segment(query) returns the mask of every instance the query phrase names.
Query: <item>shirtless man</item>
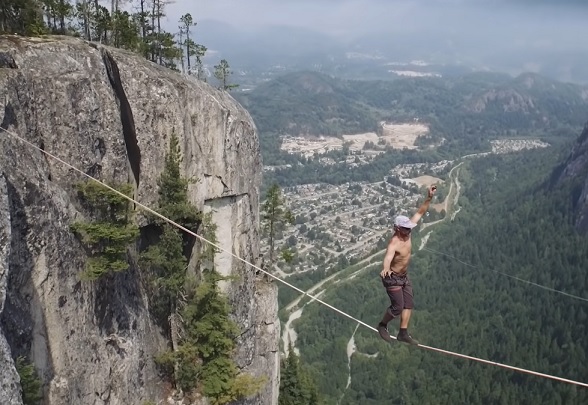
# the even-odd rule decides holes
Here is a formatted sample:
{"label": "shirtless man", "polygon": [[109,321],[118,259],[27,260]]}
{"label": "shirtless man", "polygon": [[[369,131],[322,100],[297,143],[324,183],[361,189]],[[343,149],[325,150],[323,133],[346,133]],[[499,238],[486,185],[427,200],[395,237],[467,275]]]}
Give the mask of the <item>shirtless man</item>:
{"label": "shirtless man", "polygon": [[410,218],[400,215],[395,218],[394,225],[394,233],[388,245],[383,264],[383,269],[380,275],[384,286],[392,304],[386,311],[377,329],[381,337],[391,343],[392,339],[387,329],[388,322],[400,315],[400,330],[397,336],[397,340],[418,346],[417,341],[411,337],[407,330],[413,306],[413,296],[412,285],[407,273],[411,255],[411,232],[421,218],[427,211],[437,187],[434,185],[429,188],[427,197],[416,213]]}

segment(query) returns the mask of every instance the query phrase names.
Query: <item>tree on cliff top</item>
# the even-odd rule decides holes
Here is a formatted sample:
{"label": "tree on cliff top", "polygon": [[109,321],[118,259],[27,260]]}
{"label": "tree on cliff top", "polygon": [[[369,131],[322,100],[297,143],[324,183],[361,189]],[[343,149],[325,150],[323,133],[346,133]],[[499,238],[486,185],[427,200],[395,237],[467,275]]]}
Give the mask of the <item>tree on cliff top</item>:
{"label": "tree on cliff top", "polygon": [[[177,62],[182,61],[182,71],[184,57],[188,58],[188,72],[197,71],[196,77],[200,80],[205,79],[202,59],[207,50],[206,46],[197,43],[193,40],[191,27],[196,25],[190,13],[185,13],[180,20],[179,33],[166,32],[162,27],[161,21],[166,15],[166,6],[173,2],[169,0],[140,0],[124,1],[126,10],[121,8],[122,0],[112,0],[110,9],[104,6],[97,0],[2,0],[0,4],[0,33],[34,36],[48,34],[58,34],[75,36],[107,45],[134,51],[150,61],[177,71]],[[195,57],[195,67],[191,66],[191,56]],[[233,88],[237,85],[227,85],[226,90]],[[227,64],[226,76],[231,74]]]}
{"label": "tree on cliff top", "polygon": [[[269,240],[269,259],[270,265],[274,263],[275,243],[275,239],[278,232],[285,224],[294,224],[294,218],[290,210],[285,207],[286,202],[283,196],[281,188],[277,184],[273,184],[268,190],[266,194],[266,198],[262,205],[261,209],[262,215],[261,219]],[[287,251],[285,259],[289,258]]]}

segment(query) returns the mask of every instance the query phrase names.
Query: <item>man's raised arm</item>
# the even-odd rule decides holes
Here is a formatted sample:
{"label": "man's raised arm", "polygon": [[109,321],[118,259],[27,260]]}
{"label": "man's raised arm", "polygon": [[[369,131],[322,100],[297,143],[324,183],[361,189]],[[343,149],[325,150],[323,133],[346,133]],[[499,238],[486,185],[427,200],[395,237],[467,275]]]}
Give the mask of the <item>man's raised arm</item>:
{"label": "man's raised arm", "polygon": [[418,224],[418,222],[421,218],[427,211],[429,207],[431,201],[435,193],[436,189],[436,185],[433,185],[429,188],[427,197],[425,200],[421,205],[418,210],[417,213],[415,213],[411,219],[411,222]]}

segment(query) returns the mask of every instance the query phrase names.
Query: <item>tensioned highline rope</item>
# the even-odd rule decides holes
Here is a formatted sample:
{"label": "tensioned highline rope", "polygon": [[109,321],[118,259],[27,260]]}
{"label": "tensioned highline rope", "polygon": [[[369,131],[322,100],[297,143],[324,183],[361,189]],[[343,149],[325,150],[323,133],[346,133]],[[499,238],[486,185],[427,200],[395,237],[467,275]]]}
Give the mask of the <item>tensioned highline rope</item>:
{"label": "tensioned highline rope", "polygon": [[[544,289],[548,291],[558,293],[574,299],[580,300],[588,302],[588,299],[546,286],[533,282],[514,276],[510,274],[491,269],[490,270],[494,272],[515,280],[521,282],[540,288]],[[473,265],[463,261],[454,256],[425,247],[423,247],[423,250],[429,251],[429,252],[445,256],[453,259],[469,267],[477,269],[483,269],[482,267]]]}
{"label": "tensioned highline rope", "polygon": [[[377,333],[377,329],[331,305],[287,282],[270,273],[212,242],[169,219],[121,192],[89,175],[77,168],[59,158],[44,150],[27,140],[8,130],[0,127],[6,133],[51,158],[55,160],[115,193],[170,224],[187,233],[230,255],[257,270],[293,289],[336,312],[358,323]],[[581,382],[525,369],[466,355],[420,344],[417,347],[483,363],[494,365],[499,367],[571,384],[588,388],[588,383]],[[392,338],[396,339],[393,335]]]}

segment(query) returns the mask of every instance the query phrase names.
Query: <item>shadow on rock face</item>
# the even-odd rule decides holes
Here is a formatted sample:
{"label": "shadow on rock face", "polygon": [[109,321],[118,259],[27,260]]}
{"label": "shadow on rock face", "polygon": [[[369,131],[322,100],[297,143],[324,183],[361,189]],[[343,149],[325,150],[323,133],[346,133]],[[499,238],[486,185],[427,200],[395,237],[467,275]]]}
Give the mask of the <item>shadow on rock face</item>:
{"label": "shadow on rock face", "polygon": [[14,59],[11,55],[6,52],[0,52],[0,68],[18,69],[18,67]]}
{"label": "shadow on rock face", "polygon": [[5,129],[3,130],[8,130],[10,126],[16,127],[17,125],[17,120],[15,112],[13,106],[9,103],[5,106],[4,111],[4,116],[2,122],[1,124],[0,122],[0,128]]}
{"label": "shadow on rock face", "polygon": [[34,255],[27,243],[27,238],[32,230],[25,209],[28,199],[36,192],[36,188],[29,184],[26,186],[31,190],[24,199],[12,183],[6,179],[10,218],[11,238],[10,242],[9,269],[5,306],[3,311],[0,315],[0,323],[14,359],[22,356],[31,360],[33,341],[36,340],[35,363],[40,362],[43,366],[43,374],[41,378],[46,381],[51,380],[54,372],[46,340],[34,338],[39,335],[47,336],[45,320],[42,314],[41,302],[33,283]]}
{"label": "shadow on rock face", "polygon": [[138,187],[140,179],[141,152],[137,140],[133,114],[121,81],[118,65],[110,53],[106,50],[102,50],[102,56],[111,86],[119,102],[120,114],[123,130],[123,134],[127,152],[128,159],[135,179],[136,186]]}

